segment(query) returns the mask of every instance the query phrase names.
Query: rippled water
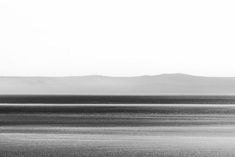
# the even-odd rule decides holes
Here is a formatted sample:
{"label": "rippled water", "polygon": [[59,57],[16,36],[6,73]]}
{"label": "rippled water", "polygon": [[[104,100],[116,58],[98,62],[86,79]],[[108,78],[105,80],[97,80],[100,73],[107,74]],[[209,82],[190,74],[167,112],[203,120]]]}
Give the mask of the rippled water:
{"label": "rippled water", "polygon": [[235,105],[193,105],[189,104],[179,105],[146,105],[148,104],[130,105],[104,105],[56,105],[52,107],[45,104],[36,106],[34,105],[23,105],[0,105],[0,156],[20,156],[24,157],[53,156],[114,156],[157,156],[164,157],[177,156],[208,157],[217,156],[235,156]]}

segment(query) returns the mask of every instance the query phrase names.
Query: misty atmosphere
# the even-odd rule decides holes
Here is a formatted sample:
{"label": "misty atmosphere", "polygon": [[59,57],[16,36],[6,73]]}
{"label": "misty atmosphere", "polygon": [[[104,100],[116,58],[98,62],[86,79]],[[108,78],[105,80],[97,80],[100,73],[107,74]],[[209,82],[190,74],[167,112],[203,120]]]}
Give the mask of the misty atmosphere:
{"label": "misty atmosphere", "polygon": [[194,1],[184,0],[38,0],[0,0],[0,157],[235,157],[235,151],[235,40],[235,0],[198,0]]}

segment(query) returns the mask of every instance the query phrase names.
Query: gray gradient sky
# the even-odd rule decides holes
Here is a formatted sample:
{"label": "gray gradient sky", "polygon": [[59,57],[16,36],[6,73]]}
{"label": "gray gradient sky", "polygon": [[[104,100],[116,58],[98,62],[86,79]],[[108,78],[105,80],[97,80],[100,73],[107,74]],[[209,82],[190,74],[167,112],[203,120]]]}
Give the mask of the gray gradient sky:
{"label": "gray gradient sky", "polygon": [[183,0],[166,0],[162,1],[150,0],[87,0],[83,1],[73,0],[42,0],[38,1],[26,0],[0,0],[0,76],[22,76],[26,75],[49,76],[88,75],[99,74],[99,75],[122,76],[148,75],[164,73],[185,73],[197,75],[214,76],[235,76],[235,64],[234,60],[235,56],[235,2],[232,0],[199,0],[195,1]]}

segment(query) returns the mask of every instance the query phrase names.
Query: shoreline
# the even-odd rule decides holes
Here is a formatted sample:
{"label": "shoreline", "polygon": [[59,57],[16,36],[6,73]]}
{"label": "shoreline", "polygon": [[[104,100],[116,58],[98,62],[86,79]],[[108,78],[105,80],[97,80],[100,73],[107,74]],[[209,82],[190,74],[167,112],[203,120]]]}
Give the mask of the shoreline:
{"label": "shoreline", "polygon": [[159,95],[155,96],[143,95],[0,95],[0,103],[5,103],[14,104],[18,103],[29,104],[29,103],[36,104],[41,104],[39,103],[46,104],[235,104],[235,96],[233,95]]}

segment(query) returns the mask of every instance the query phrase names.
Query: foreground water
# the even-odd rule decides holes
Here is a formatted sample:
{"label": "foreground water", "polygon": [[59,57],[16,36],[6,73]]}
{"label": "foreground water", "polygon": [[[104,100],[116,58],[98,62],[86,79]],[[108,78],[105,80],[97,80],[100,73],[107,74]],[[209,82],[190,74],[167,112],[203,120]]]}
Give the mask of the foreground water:
{"label": "foreground water", "polygon": [[46,104],[40,105],[17,105],[0,105],[0,157],[18,157],[65,156],[69,157],[76,156],[148,156],[158,156],[162,157],[179,156],[205,157],[220,156],[235,156],[235,105],[193,105],[189,104],[179,105],[153,105],[142,104],[136,105],[111,105],[56,105],[52,107]]}

